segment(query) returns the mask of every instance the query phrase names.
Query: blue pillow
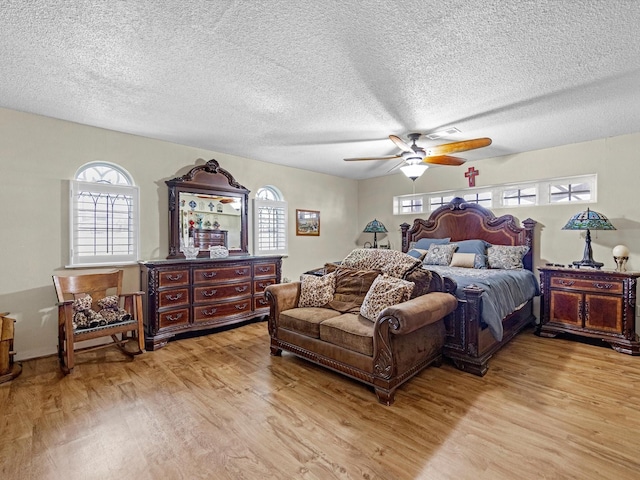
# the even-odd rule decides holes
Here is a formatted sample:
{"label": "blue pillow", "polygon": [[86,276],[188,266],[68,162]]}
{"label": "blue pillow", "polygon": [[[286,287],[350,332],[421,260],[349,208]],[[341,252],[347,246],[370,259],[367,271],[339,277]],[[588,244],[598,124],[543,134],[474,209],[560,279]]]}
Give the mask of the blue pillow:
{"label": "blue pillow", "polygon": [[483,240],[465,240],[461,241],[457,241],[458,246],[457,253],[472,253],[476,255],[474,264],[474,268],[480,268],[482,269],[487,268],[487,249],[491,244]]}
{"label": "blue pillow", "polygon": [[415,243],[411,248],[414,249],[424,250],[428,250],[432,244],[439,244],[437,245],[446,244],[450,243],[450,238],[422,238]]}

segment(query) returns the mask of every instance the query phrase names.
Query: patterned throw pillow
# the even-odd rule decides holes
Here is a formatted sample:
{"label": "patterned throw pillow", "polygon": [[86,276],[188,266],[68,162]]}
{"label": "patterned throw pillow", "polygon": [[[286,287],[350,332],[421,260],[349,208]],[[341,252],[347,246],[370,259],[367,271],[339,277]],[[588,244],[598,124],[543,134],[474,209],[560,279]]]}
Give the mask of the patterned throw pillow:
{"label": "patterned throw pillow", "polygon": [[523,261],[523,257],[529,250],[529,246],[508,246],[494,245],[488,248],[488,258],[489,268],[500,269],[513,269],[524,268]]}
{"label": "patterned throw pillow", "polygon": [[302,275],[301,280],[301,288],[300,297],[298,303],[298,307],[323,307],[333,299],[335,288],[335,272],[321,276],[309,275]]}
{"label": "patterned throw pillow", "polygon": [[452,243],[450,244],[441,244],[443,245],[434,244],[430,246],[424,259],[423,263],[427,265],[435,265],[448,266],[451,262],[454,253],[458,244]]}
{"label": "patterned throw pillow", "polygon": [[410,282],[384,274],[376,278],[367,293],[360,309],[360,314],[371,321],[375,322],[382,311],[389,306],[395,305],[402,302],[407,301],[410,297],[414,287],[414,283]]}

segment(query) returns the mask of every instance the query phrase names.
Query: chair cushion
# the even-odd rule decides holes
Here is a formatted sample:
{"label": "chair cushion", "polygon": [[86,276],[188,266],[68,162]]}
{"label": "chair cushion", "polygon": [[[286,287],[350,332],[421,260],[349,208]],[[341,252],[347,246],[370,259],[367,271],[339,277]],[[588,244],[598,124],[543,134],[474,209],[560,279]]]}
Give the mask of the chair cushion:
{"label": "chair cushion", "polygon": [[280,312],[278,323],[280,327],[314,338],[319,338],[319,324],[324,321],[330,318],[340,316],[340,312],[331,309],[318,307],[305,307],[301,308],[294,308]]}
{"label": "chair cushion", "polygon": [[373,339],[374,323],[355,313],[347,313],[325,320],[319,325],[320,339],[329,343],[369,356],[373,356]]}

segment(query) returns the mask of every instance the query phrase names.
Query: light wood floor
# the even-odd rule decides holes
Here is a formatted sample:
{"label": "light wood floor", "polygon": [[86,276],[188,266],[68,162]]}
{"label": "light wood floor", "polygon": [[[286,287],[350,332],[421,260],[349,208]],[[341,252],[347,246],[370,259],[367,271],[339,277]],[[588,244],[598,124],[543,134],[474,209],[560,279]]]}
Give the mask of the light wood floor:
{"label": "light wood floor", "polygon": [[8,480],[33,479],[445,479],[640,479],[640,359],[605,348],[559,339],[543,339],[526,330],[491,359],[489,372],[483,379],[460,371],[449,365],[429,368],[399,389],[393,407],[381,406],[369,388],[286,353],[281,357],[270,357],[266,323],[255,323],[211,335],[172,342],[163,349],[136,357],[133,362],[110,349],[80,356],[74,374],[62,378],[54,357],[23,362],[23,375],[0,387],[0,478]]}

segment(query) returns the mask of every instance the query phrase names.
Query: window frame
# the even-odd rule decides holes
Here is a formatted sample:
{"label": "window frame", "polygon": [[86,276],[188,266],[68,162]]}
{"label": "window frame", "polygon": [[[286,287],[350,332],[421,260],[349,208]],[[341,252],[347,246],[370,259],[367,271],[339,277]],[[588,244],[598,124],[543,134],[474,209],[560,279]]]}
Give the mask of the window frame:
{"label": "window frame", "polygon": [[[254,255],[258,256],[275,255],[279,255],[284,256],[288,255],[289,220],[288,209],[288,203],[284,200],[281,192],[275,187],[271,185],[267,185],[259,188],[253,201],[254,233]],[[261,248],[263,229],[260,213],[262,209],[273,209],[279,211],[282,215],[276,221],[276,229],[280,229],[283,231],[274,235],[271,230],[267,235],[269,245],[276,248]],[[267,193],[266,197],[272,197],[276,199],[268,199],[260,198],[265,190]]]}
{"label": "window frame", "polygon": [[[79,168],[73,180],[69,180],[69,263],[66,268],[130,265],[139,262],[140,242],[140,194],[139,190],[126,170],[117,165],[104,162],[91,162]],[[128,253],[111,253],[104,251],[93,254],[80,253],[78,246],[80,242],[79,231],[79,195],[84,192],[101,196],[125,196],[131,203],[127,208],[127,214],[129,215],[128,226],[125,232],[129,238],[127,243]],[[105,167],[116,172],[120,181],[126,181],[130,184],[112,184],[106,181],[92,182],[77,179],[87,170],[96,167]],[[113,238],[114,228],[108,225],[108,214],[106,224],[93,225],[94,230],[104,227],[104,238]]]}

